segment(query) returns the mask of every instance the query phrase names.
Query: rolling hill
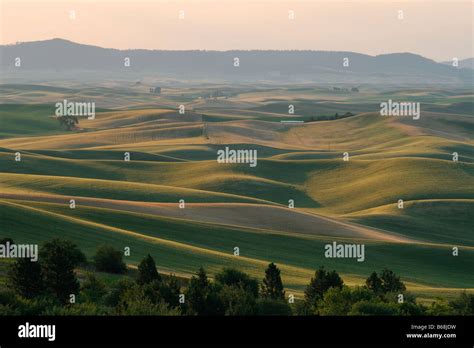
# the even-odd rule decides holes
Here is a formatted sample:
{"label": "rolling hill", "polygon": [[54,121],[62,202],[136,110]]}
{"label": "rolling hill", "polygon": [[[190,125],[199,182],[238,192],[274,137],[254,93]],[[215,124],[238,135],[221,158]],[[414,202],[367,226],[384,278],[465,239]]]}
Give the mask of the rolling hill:
{"label": "rolling hill", "polygon": [[[63,87],[3,85],[3,100],[11,98],[12,103],[0,105],[0,237],[11,237],[16,241],[43,242],[56,236],[71,239],[91,257],[99,244],[108,244],[120,249],[130,245],[133,251],[127,263],[133,267],[148,253],[152,254],[160,271],[189,277],[202,264],[213,274],[225,266],[238,267],[259,278],[270,261],[278,263],[287,288],[299,295],[318,266],[337,269],[349,285],[360,284],[373,271],[388,267],[401,275],[411,288],[427,297],[474,288],[472,273],[474,258],[474,226],[471,218],[474,201],[474,145],[472,134],[474,119],[469,112],[471,96],[463,88],[458,94],[439,90],[386,90],[375,92],[365,88],[358,94],[317,87],[279,88],[275,98],[269,98],[270,89],[249,89],[233,87],[231,96],[205,100],[200,96],[219,87],[197,90],[195,86],[181,94],[173,87],[157,97],[138,91],[128,94],[134,87]],[[64,131],[52,117],[54,104],[36,104],[43,94],[50,98],[78,100],[89,96],[100,103],[95,120],[80,120],[78,130]],[[420,120],[382,117],[373,109],[376,101],[397,97],[424,101]],[[365,261],[324,258],[324,244],[335,242],[363,243],[367,248]],[[216,152],[226,146],[238,149],[252,149],[258,151],[258,165],[217,163]],[[307,122],[312,109],[320,115],[352,110],[356,114],[336,120]],[[291,119],[282,106],[285,98],[298,101],[294,118],[306,121],[295,125],[279,122]],[[186,103],[186,115],[177,112],[176,103]],[[458,257],[451,256],[453,245],[461,249]],[[69,209],[69,200],[75,198],[76,209]],[[241,256],[232,255],[236,245],[241,249]],[[178,203],[182,198],[187,206],[180,210]],[[399,199],[404,201],[403,210],[396,207]],[[16,151],[21,153],[21,161],[14,161]],[[392,64],[389,58],[381,58],[382,64]],[[124,161],[124,152],[130,153],[130,161]],[[349,153],[349,161],[343,161],[343,152]],[[460,156],[456,163],[452,159],[454,151]],[[108,108],[116,100],[120,103],[113,109]],[[295,208],[287,207],[291,199]],[[99,47],[90,52],[102,52]]]}

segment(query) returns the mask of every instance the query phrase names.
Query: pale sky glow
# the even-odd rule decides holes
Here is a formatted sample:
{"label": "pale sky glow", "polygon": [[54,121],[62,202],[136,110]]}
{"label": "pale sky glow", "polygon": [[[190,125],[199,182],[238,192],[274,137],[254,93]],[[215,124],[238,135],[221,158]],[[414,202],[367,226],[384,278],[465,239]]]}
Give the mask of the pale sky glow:
{"label": "pale sky glow", "polygon": [[[190,49],[213,50],[246,49],[305,49],[361,52],[373,55],[396,52],[412,52],[437,60],[450,60],[454,57],[461,59],[473,57],[473,2],[460,0],[390,1],[279,1],[263,0],[185,1],[21,1],[1,0],[0,24],[0,44],[8,44],[19,42],[62,38],[81,43],[121,49],[136,48],[178,50]],[[294,20],[289,19],[290,11],[294,11]],[[71,11],[75,11],[75,19],[70,19]],[[179,19],[180,11],[184,11],[184,19]],[[399,19],[399,11],[403,11],[403,19]]]}

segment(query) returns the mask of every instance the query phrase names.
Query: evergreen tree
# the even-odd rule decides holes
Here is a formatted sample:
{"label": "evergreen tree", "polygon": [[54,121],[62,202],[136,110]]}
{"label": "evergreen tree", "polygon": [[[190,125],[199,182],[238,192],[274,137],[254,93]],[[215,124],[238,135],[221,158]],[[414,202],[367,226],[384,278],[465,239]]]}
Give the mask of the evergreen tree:
{"label": "evergreen tree", "polygon": [[380,277],[382,281],[382,289],[384,293],[391,292],[401,292],[406,290],[404,283],[400,281],[400,277],[397,276],[393,271],[386,269],[385,268],[382,272]]}
{"label": "evergreen tree", "polygon": [[328,272],[323,268],[325,267],[321,267],[315,272],[315,276],[311,278],[310,284],[308,286],[305,291],[305,301],[314,306],[318,300],[322,299],[324,294],[329,288],[333,287],[342,288],[343,284],[342,280],[336,271]]}
{"label": "evergreen tree", "polygon": [[41,295],[44,289],[44,286],[41,269],[39,262],[33,262],[27,258],[18,258],[11,266],[7,274],[7,284],[17,293],[26,298],[33,298]]}
{"label": "evergreen tree", "polygon": [[77,294],[79,291],[79,284],[74,269],[81,261],[85,259],[83,255],[72,242],[55,239],[43,245],[40,251],[41,266],[44,277],[44,281],[47,291],[55,296],[60,302],[65,303],[69,300],[71,294]]}
{"label": "evergreen tree", "polygon": [[166,280],[166,281],[162,283],[159,289],[159,294],[163,301],[167,303],[172,307],[177,307],[180,305],[179,300],[180,290],[180,286],[178,280],[174,275],[170,275]]}
{"label": "evergreen tree", "polygon": [[210,291],[210,283],[207,277],[207,275],[203,267],[200,267],[197,274],[197,277],[193,276],[190,281],[186,293],[186,300],[188,307],[188,313],[193,314],[203,315],[206,311],[207,304]]}
{"label": "evergreen tree", "polygon": [[367,288],[372,291],[376,294],[380,294],[383,292],[382,281],[379,277],[377,273],[375,271],[367,278],[366,283]]}
{"label": "evergreen tree", "polygon": [[276,265],[272,262],[268,266],[265,272],[265,278],[263,279],[262,290],[262,297],[272,299],[278,299],[285,300],[285,293],[280,274],[280,271]]}
{"label": "evergreen tree", "polygon": [[148,254],[140,263],[138,266],[138,277],[137,282],[140,284],[146,284],[156,280],[161,282],[161,277],[158,272],[156,268],[156,265],[152,257]]}

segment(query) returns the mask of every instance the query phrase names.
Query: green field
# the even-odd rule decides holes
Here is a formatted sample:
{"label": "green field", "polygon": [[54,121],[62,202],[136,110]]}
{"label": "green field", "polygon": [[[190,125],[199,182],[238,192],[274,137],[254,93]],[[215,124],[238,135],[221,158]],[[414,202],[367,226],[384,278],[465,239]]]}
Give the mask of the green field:
{"label": "green field", "polygon": [[[348,93],[318,86],[294,88],[234,88],[230,86],[175,88],[164,89],[161,96],[150,96],[144,87],[51,87],[36,85],[4,85],[0,87],[4,94],[0,110],[0,237],[12,237],[16,242],[41,243],[56,237],[72,240],[91,258],[100,244],[109,244],[120,250],[128,246],[133,252],[126,262],[133,267],[148,253],[153,256],[160,271],[188,277],[202,265],[213,275],[225,266],[239,268],[260,279],[268,262],[278,263],[287,289],[300,297],[315,269],[323,265],[340,273],[348,285],[362,284],[370,273],[387,267],[398,273],[412,291],[426,300],[445,295],[450,298],[463,289],[474,290],[474,179],[474,133],[473,96],[466,91],[424,90],[420,89],[376,91],[362,87],[360,93]],[[97,103],[96,120],[80,120],[79,129],[66,132],[53,117],[55,101],[73,97],[89,99]],[[378,114],[378,103],[388,98],[422,102],[422,118],[384,118]],[[324,257],[324,245],[335,241],[366,244],[365,262],[348,259],[329,259]],[[258,165],[217,163],[216,152],[225,147],[258,150]],[[347,111],[354,115],[335,120],[318,121],[318,116],[344,115]],[[314,115],[313,122],[286,124],[279,121],[294,119],[307,121]],[[226,97],[205,98],[218,88]],[[176,110],[180,103],[186,104],[187,113],[181,116]],[[295,115],[287,115],[289,103],[295,105]],[[73,197],[78,203],[76,209],[70,209],[68,203]],[[182,210],[177,206],[181,198],[190,206]],[[459,256],[452,256],[452,247],[459,247]],[[232,255],[235,246],[240,248],[240,256]],[[396,207],[399,199],[404,201],[403,210]],[[131,161],[124,161],[124,152],[130,153]],[[15,161],[15,152],[21,152],[21,161]],[[454,151],[460,156],[456,163],[452,159]],[[294,201],[295,209],[288,208],[289,199]],[[347,162],[342,159],[345,152],[351,157]]]}

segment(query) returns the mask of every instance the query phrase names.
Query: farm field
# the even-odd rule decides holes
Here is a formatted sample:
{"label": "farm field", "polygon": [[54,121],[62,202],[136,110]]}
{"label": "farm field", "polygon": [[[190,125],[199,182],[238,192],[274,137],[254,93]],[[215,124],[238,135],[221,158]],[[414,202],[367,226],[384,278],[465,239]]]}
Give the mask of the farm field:
{"label": "farm field", "polygon": [[[401,276],[410,291],[427,301],[439,296],[451,297],[464,290],[474,293],[474,184],[474,105],[472,93],[461,89],[455,92],[438,89],[377,90],[367,87],[354,94],[322,86],[261,86],[257,87],[217,85],[210,87],[163,88],[161,95],[150,95],[144,87],[117,83],[102,87],[19,85],[0,85],[0,238],[11,237],[18,243],[42,243],[55,237],[62,237],[74,242],[91,258],[99,244],[107,244],[119,249],[130,247],[133,253],[124,260],[133,268],[148,254],[152,255],[160,272],[188,278],[202,265],[211,276],[224,267],[236,267],[259,279],[270,261],[277,263],[288,291],[300,298],[315,269],[321,266],[337,270],[347,285],[362,285],[370,273],[388,267]],[[62,129],[54,115],[54,103],[62,99],[77,100],[82,98],[96,103],[95,120],[81,119],[74,130]],[[379,102],[390,99],[421,101],[421,119],[384,117],[379,114]],[[325,258],[324,246],[333,242],[365,244],[365,260]],[[247,163],[218,163],[217,152],[225,147],[258,151],[258,160],[254,168]],[[223,96],[207,97],[218,89]],[[288,114],[288,104],[294,105],[294,114]],[[75,210],[68,207],[71,199],[76,201]],[[452,256],[453,247],[459,248],[459,256]],[[240,256],[234,256],[234,247],[239,247]],[[185,105],[185,114],[179,112],[179,105]],[[21,154],[21,161],[15,161],[16,152]],[[453,153],[458,153],[458,160],[453,162]]]}

